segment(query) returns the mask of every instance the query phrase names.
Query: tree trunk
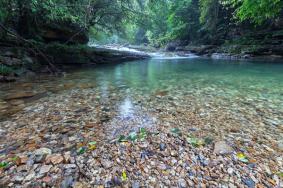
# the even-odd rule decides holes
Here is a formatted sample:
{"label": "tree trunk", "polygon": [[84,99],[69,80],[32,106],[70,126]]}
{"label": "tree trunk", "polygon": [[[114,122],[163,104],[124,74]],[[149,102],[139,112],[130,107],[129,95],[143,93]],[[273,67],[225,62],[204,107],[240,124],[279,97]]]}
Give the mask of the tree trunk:
{"label": "tree trunk", "polygon": [[19,0],[17,1],[19,12],[18,23],[17,30],[19,35],[25,38],[31,38],[33,33],[32,32],[32,28],[35,26],[31,23],[33,23],[33,19],[31,9],[31,4],[30,0]]}

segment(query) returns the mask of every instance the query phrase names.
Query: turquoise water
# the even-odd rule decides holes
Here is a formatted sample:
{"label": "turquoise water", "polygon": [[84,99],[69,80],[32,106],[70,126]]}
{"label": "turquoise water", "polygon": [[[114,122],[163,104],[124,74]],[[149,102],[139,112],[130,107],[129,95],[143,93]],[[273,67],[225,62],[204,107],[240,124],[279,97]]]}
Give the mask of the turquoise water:
{"label": "turquoise water", "polygon": [[177,92],[194,92],[202,94],[208,94],[216,96],[221,96],[229,100],[238,97],[249,100],[250,99],[272,102],[271,106],[273,105],[279,109],[283,109],[283,64],[278,63],[246,62],[218,60],[198,59],[177,59],[175,60],[153,59],[148,60],[126,63],[114,66],[104,66],[93,69],[88,69],[72,73],[62,80],[75,80],[78,82],[88,82],[97,84],[102,89],[106,87],[111,87],[124,90],[128,89],[150,93],[159,90],[165,90],[172,93]]}
{"label": "turquoise water", "polygon": [[[216,105],[230,107],[230,110],[237,110],[239,104],[247,104],[251,107],[245,110],[262,109],[268,111],[269,116],[271,112],[275,117],[265,117],[270,119],[276,124],[282,124],[283,110],[283,62],[273,62],[267,63],[263,61],[258,62],[217,60],[194,58],[192,59],[154,59],[131,62],[115,65],[109,65],[79,69],[68,72],[64,77],[60,77],[42,76],[37,79],[28,79],[15,84],[3,84],[0,88],[0,98],[19,91],[32,91],[52,93],[56,93],[65,92],[72,89],[79,89],[83,90],[93,88],[101,93],[101,97],[107,100],[110,94],[114,92],[120,96],[118,100],[123,100],[129,98],[137,100],[155,95],[163,95],[175,97],[178,105],[182,105],[182,102],[190,102],[193,106],[198,105],[205,105],[208,103],[212,103]],[[11,105],[9,101],[4,101],[7,108],[2,107],[2,113],[18,105]],[[21,107],[28,105],[29,100],[23,100]],[[32,100],[33,104],[37,100]]]}

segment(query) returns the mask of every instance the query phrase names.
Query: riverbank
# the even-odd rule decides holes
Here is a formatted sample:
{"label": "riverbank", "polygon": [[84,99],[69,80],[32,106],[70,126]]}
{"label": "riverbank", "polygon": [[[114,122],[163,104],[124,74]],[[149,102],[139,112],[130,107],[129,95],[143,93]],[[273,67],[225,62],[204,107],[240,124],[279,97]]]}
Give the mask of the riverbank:
{"label": "riverbank", "polygon": [[36,45],[37,52],[35,52],[33,48],[29,48],[24,46],[19,46],[14,45],[8,46],[0,46],[0,82],[14,82],[19,78],[28,77],[32,77],[36,74],[61,74],[64,70],[61,68],[66,65],[72,66],[95,65],[100,64],[119,63],[123,62],[149,58],[149,55],[143,53],[126,51],[122,51],[90,47],[86,45],[66,45],[57,43],[49,44],[37,43]]}

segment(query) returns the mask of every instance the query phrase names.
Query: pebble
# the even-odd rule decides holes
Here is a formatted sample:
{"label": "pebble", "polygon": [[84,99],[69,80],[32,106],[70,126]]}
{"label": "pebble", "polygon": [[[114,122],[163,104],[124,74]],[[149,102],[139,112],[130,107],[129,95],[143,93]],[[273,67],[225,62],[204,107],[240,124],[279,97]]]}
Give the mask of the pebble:
{"label": "pebble", "polygon": [[14,179],[16,183],[21,183],[24,179],[24,177],[20,176],[16,176]]}
{"label": "pebble", "polygon": [[52,150],[48,148],[41,148],[36,150],[35,149],[34,154],[37,156],[47,155],[52,153]]}
{"label": "pebble", "polygon": [[30,181],[34,179],[35,177],[35,173],[33,170],[31,173],[26,176],[25,181]]}
{"label": "pebble", "polygon": [[68,188],[72,187],[73,183],[74,185],[74,181],[73,177],[69,176],[67,177],[65,177],[60,186],[60,188]]}
{"label": "pebble", "polygon": [[233,152],[233,149],[224,141],[220,141],[216,142],[214,146],[214,151],[212,151],[216,154],[229,154]]}
{"label": "pebble", "polygon": [[247,187],[250,188],[255,188],[255,182],[250,178],[243,178],[242,180]]}
{"label": "pebble", "polygon": [[228,168],[227,172],[229,173],[227,174],[233,175],[234,169],[232,168]]}
{"label": "pebble", "polygon": [[40,169],[39,174],[45,174],[49,172],[52,167],[52,165],[43,165]]}
{"label": "pebble", "polygon": [[104,168],[107,169],[112,167],[113,166],[113,162],[108,160],[102,160],[101,162]]}
{"label": "pebble", "polygon": [[140,188],[140,183],[138,181],[134,181],[132,184],[132,188]]}
{"label": "pebble", "polygon": [[49,164],[50,162],[54,165],[56,165],[62,163],[64,160],[63,156],[60,154],[55,154],[51,155],[48,155],[46,158],[46,163]]}
{"label": "pebble", "polygon": [[181,188],[186,188],[187,186],[187,184],[185,180],[183,179],[179,179],[178,182],[178,187]]}
{"label": "pebble", "polygon": [[166,147],[167,146],[163,143],[160,143],[160,147],[159,145],[160,151],[165,151]]}
{"label": "pebble", "polygon": [[[281,121],[281,113],[273,108],[255,108],[245,103],[250,97],[237,95],[231,104],[223,95],[229,90],[218,88],[218,95],[214,95],[213,86],[207,87],[205,92],[197,87],[194,91],[188,90],[186,94],[180,91],[177,85],[167,93],[168,97],[160,97],[156,103],[154,95],[143,91],[138,92],[132,95],[132,91],[116,90],[114,86],[108,84],[103,92],[96,88],[67,90],[61,93],[56,93],[29,106],[19,113],[14,114],[9,121],[0,122],[2,139],[0,153],[0,161],[8,161],[8,166],[0,169],[0,188],[3,181],[11,187],[31,187],[35,184],[39,187],[69,187],[82,188],[107,186],[112,187],[116,186],[137,188],[142,187],[223,187],[253,187],[263,182],[265,186],[274,187],[283,181],[277,173],[282,171],[283,160],[279,151],[281,138],[279,126],[267,126],[262,119],[266,117],[277,116],[277,123]],[[119,142],[117,138],[122,134],[127,137],[129,132],[138,131],[140,127],[144,127],[148,132],[144,140]],[[236,155],[239,151],[249,158],[249,164],[239,161]],[[171,133],[172,128],[179,128],[182,134],[174,137]],[[188,135],[196,139],[197,144],[190,144],[186,142]],[[170,94],[175,97],[174,101],[167,102]],[[95,147],[89,148],[89,143],[96,141]],[[119,108],[120,103],[124,104],[122,114]],[[85,148],[82,152],[77,152],[79,148]],[[18,134],[15,130],[19,130],[23,134]],[[19,161],[13,157],[19,155]]]}

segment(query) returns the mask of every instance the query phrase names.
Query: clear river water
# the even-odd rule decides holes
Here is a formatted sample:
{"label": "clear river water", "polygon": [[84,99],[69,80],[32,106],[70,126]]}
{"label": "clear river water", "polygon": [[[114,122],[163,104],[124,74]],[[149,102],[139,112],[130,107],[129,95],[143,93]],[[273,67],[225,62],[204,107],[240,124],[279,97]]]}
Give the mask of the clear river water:
{"label": "clear river water", "polygon": [[[283,161],[282,155],[283,149],[283,62],[217,60],[201,58],[158,58],[123,63],[72,69],[62,76],[50,76],[42,75],[32,79],[24,79],[18,82],[0,85],[0,156],[7,161],[14,154],[22,156],[31,156],[39,148],[49,148],[61,160],[61,153],[72,155],[90,178],[81,177],[80,180],[92,186],[111,184],[111,178],[120,177],[123,169],[127,174],[130,186],[137,180],[146,187],[155,187],[149,185],[176,185],[187,181],[191,188],[195,185],[206,187],[276,187],[282,187]],[[55,172],[52,177],[65,177],[76,169],[67,170],[59,163],[55,168],[64,170],[51,170],[49,174]],[[10,169],[5,174],[27,176],[23,171]],[[134,140],[142,134],[140,127],[145,129],[140,140]],[[129,138],[136,141],[123,141],[119,138]],[[95,147],[89,148],[88,143],[96,143]],[[49,167],[45,165],[41,168]]]}
{"label": "clear river water", "polygon": [[[268,111],[272,110],[275,114],[275,119],[271,116],[265,117],[276,124],[282,124],[283,112],[283,64],[279,62],[272,62],[268,63],[264,62],[234,61],[205,59],[197,58],[175,59],[154,59],[131,62],[114,65],[109,65],[87,68],[83,68],[69,72],[64,77],[45,76],[41,76],[36,79],[27,79],[17,83],[3,84],[0,87],[0,101],[2,114],[7,114],[7,112],[21,109],[32,102],[51,93],[55,93],[76,88],[88,88],[87,85],[100,91],[102,96],[106,98],[113,89],[125,99],[133,96],[138,97],[142,97],[160,92],[173,97],[178,97],[179,103],[182,104],[183,97],[196,97],[198,102],[202,103],[216,102],[222,102],[230,106],[231,110],[237,110],[232,106],[242,103],[251,105],[247,110],[254,110],[254,108],[261,108]],[[19,99],[5,100],[11,95],[16,95],[20,92],[21,94],[30,93],[37,93],[35,97]]]}

